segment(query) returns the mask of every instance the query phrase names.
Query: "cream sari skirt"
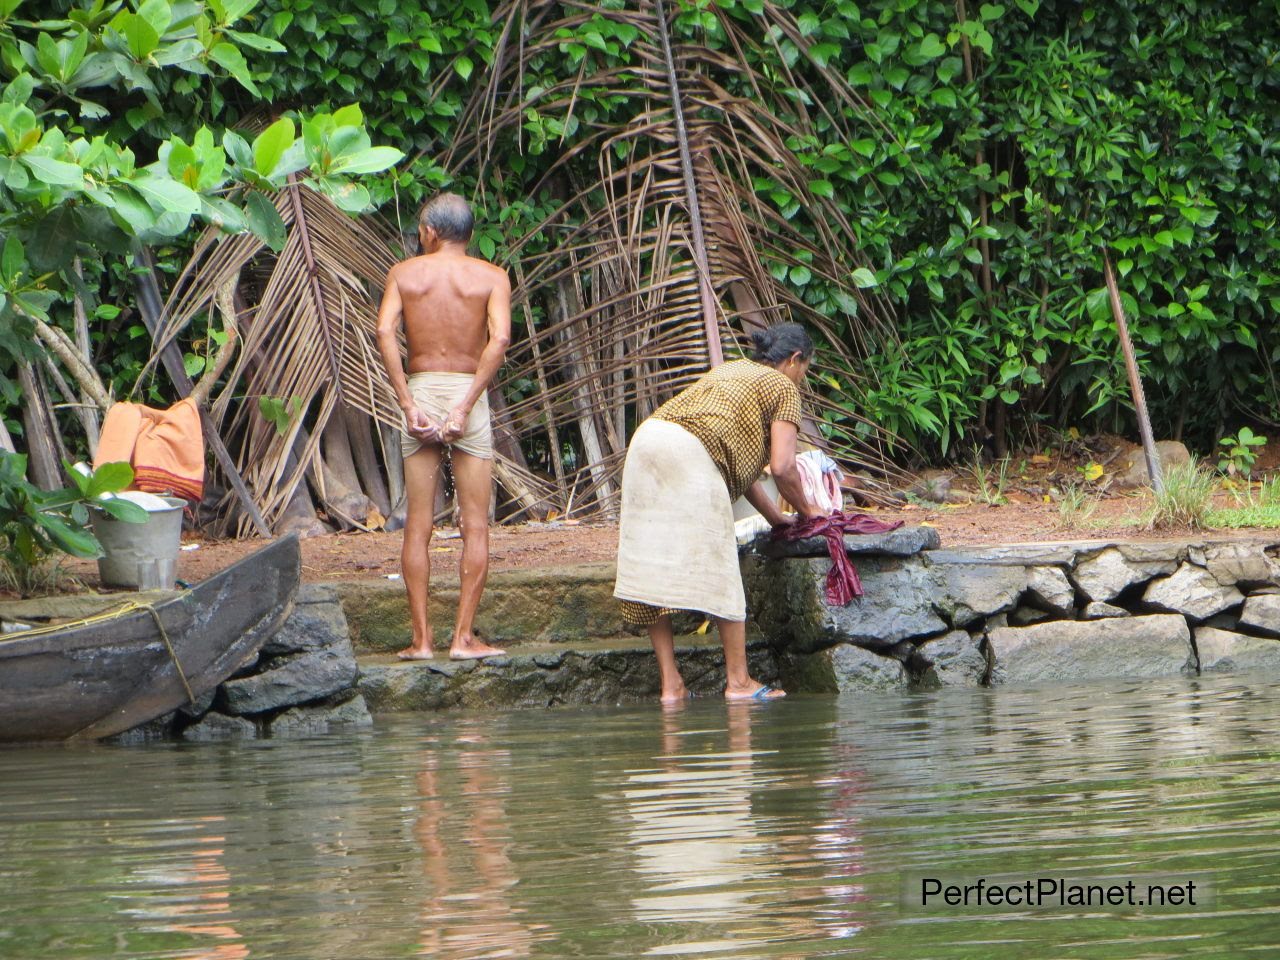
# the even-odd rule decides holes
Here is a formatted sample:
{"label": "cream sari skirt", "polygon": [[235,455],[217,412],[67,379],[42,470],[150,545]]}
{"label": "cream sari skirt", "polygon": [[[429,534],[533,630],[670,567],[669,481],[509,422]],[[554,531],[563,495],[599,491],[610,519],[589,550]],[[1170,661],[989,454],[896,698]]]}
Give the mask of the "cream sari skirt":
{"label": "cream sari skirt", "polygon": [[678,425],[650,418],[638,428],[628,448],[624,469],[615,597],[660,608],[693,610],[730,621],[746,620],[746,607],[731,503],[723,476],[699,440]]}

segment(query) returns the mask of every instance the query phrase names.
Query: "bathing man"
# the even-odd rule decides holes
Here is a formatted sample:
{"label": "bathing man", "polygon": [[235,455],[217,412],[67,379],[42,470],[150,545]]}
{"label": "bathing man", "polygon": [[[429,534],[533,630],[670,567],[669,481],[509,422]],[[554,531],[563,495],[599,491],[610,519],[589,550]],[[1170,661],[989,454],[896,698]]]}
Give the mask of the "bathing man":
{"label": "bathing man", "polygon": [[[422,255],[401,262],[390,270],[377,322],[378,344],[388,375],[406,419],[402,443],[408,510],[402,553],[402,568],[409,601],[413,634],[411,646],[399,653],[401,659],[430,659],[434,638],[428,619],[430,556],[436,489],[445,448],[449,446],[463,542],[458,613],[450,649],[452,659],[472,659],[504,653],[473,636],[473,621],[487,577],[489,512],[491,492],[492,439],[486,390],[502,363],[510,338],[510,282],[504,269],[466,254],[474,219],[464,198],[442,193],[422,208],[418,226]],[[402,366],[396,331],[402,315],[408,351],[408,379]]]}

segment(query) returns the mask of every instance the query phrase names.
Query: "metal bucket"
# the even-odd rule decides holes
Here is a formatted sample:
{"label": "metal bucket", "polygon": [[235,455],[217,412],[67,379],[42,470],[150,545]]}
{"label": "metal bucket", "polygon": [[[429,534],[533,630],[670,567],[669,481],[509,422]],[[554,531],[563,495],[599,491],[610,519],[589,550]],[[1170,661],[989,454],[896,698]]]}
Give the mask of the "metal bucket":
{"label": "metal bucket", "polygon": [[117,520],[98,510],[92,511],[91,521],[94,534],[102,545],[104,555],[98,561],[100,578],[105,585],[138,589],[172,589],[174,585],[185,501],[171,497],[160,497],[170,506],[166,509],[149,512],[145,523],[131,523]]}

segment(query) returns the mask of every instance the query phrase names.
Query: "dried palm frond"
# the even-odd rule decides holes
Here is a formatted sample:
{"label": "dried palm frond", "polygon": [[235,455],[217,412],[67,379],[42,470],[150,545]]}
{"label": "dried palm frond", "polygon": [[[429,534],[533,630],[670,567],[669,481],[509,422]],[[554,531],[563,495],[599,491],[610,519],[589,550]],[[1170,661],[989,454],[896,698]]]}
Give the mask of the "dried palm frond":
{"label": "dried palm frond", "polygon": [[[621,11],[563,5],[545,0],[513,0],[494,13],[505,38],[486,83],[475,91],[447,163],[470,174],[496,164],[502,151],[517,148],[528,110],[559,117],[566,126],[577,108],[583,75],[525,92],[524,64],[559,47],[563,36],[596,15],[627,22],[641,32],[631,49],[632,65],[593,72],[590,86],[637,105],[625,126],[583,126],[536,183],[503,182],[489,204],[549,190],[560,201],[550,216],[522,236],[508,236],[508,262],[516,274],[515,298],[527,323],[527,338],[513,350],[505,383],[534,382],[540,389],[511,404],[510,413],[525,437],[543,430],[556,455],[575,434],[593,495],[606,509],[612,505],[613,477],[633,424],[707,368],[717,345],[734,357],[742,331],[791,318],[819,330],[824,346],[818,364],[836,369],[843,384],[858,385],[858,358],[895,332],[891,304],[852,282],[852,271],[863,264],[854,227],[838,201],[808,189],[812,171],[798,160],[792,142],[819,136],[818,115],[827,140],[849,136],[847,116],[865,117],[867,128],[882,126],[840,76],[820,70],[821,88],[791,73],[772,83],[752,70],[743,51],[763,42],[721,11],[716,13],[738,57],[692,45],[665,50],[665,26],[658,3]],[[868,437],[836,449],[844,458],[889,474],[876,424],[841,433]],[[779,279],[802,269],[835,291],[844,315],[833,321],[828,304],[811,305],[798,289]],[[803,50],[806,44],[790,13],[766,3],[762,36],[787,36]],[[760,197],[755,184],[763,177],[798,200],[801,212],[788,218]],[[703,249],[717,317],[707,325],[697,263]],[[552,456],[562,491],[577,478]],[[672,90],[682,99],[685,124],[680,125]],[[700,225],[690,213],[696,196]]]}

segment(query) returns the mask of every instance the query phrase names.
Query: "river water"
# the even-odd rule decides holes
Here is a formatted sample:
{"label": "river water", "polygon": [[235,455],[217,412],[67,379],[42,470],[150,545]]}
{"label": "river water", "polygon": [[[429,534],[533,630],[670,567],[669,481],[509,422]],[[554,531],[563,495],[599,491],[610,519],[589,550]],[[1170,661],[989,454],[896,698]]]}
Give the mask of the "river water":
{"label": "river water", "polygon": [[[1222,679],[1037,689],[951,690],[930,694],[792,698],[780,703],[730,706],[709,699],[669,713],[656,707],[383,717],[373,730],[304,740],[0,750],[0,957],[15,960],[346,958],[817,958],[1231,958],[1280,956],[1280,686]],[[1197,901],[1194,906],[976,906],[920,905],[923,885],[1023,884],[1057,879],[1080,886],[1159,883]]]}

